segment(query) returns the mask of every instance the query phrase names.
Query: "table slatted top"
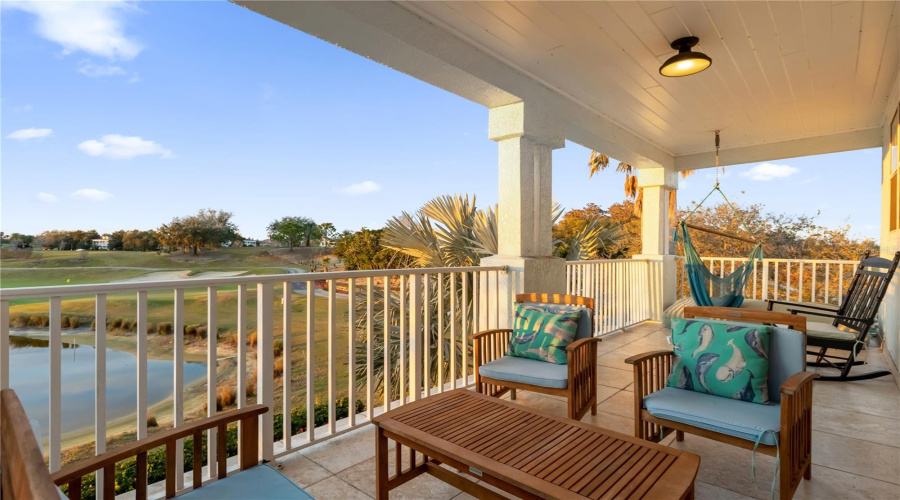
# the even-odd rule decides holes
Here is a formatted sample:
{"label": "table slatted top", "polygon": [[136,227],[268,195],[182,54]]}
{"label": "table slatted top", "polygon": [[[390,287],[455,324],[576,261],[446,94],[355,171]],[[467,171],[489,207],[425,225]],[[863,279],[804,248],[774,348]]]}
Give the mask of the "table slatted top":
{"label": "table slatted top", "polygon": [[473,467],[539,495],[592,498],[606,498],[681,497],[692,486],[699,464],[699,456],[640,440],[626,435],[549,414],[516,404],[462,389],[424,399],[385,414],[376,419],[376,425],[412,441],[443,452]]}

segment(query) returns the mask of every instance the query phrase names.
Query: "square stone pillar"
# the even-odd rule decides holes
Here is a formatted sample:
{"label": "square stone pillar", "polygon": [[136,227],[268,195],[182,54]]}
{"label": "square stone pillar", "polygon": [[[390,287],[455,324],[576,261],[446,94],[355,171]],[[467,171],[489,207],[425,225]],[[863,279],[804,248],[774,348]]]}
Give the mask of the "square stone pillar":
{"label": "square stone pillar", "polygon": [[672,241],[671,222],[669,216],[669,194],[678,189],[678,174],[675,169],[657,168],[638,169],[638,184],[643,190],[642,231],[642,253],[633,257],[635,259],[647,260],[649,264],[650,315],[653,320],[662,322],[664,310],[675,302],[677,295],[677,262],[674,255],[674,245]]}
{"label": "square stone pillar", "polygon": [[506,280],[500,280],[499,290],[491,290],[492,284],[485,284],[489,293],[498,293],[501,298],[500,327],[506,327],[511,314],[510,298],[516,293],[532,292],[565,293],[565,259],[552,257],[552,150],[564,146],[563,123],[550,111],[522,102],[490,109],[489,137],[498,143],[499,204],[498,209],[498,255],[481,259],[481,266],[508,266],[510,270]]}

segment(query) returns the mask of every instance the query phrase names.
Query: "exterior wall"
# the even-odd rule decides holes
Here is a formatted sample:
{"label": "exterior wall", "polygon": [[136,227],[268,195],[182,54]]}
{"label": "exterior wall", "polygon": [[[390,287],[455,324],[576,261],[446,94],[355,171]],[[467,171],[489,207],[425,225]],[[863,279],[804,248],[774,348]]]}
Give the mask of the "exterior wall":
{"label": "exterior wall", "polygon": [[[880,243],[881,255],[886,258],[892,258],[895,252],[900,251],[900,230],[890,230],[890,194],[890,183],[893,166],[891,137],[897,137],[897,130],[890,130],[893,118],[900,104],[900,77],[897,78],[885,111],[885,121],[882,134],[882,198],[881,237]],[[900,275],[895,275],[893,281],[889,288],[882,306],[881,317],[884,333],[885,350],[894,364],[893,369],[895,378],[900,383],[897,367],[900,366]]]}

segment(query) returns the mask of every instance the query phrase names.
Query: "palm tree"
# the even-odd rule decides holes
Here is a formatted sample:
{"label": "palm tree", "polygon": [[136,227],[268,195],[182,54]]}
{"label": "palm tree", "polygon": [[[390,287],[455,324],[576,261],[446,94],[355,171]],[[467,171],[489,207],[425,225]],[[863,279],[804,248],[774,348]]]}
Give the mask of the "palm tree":
{"label": "palm tree", "polygon": [[[476,206],[474,197],[454,195],[434,198],[413,214],[405,212],[387,222],[382,238],[382,245],[411,257],[413,267],[459,267],[478,266],[482,257],[497,254],[497,211],[495,207],[479,210]],[[472,324],[473,280],[464,279],[461,273],[456,273],[455,283],[446,274],[441,290],[434,281],[424,298],[430,303],[430,331],[426,332],[431,350],[429,354],[431,380],[437,380],[438,372],[443,370],[445,380],[449,379],[450,362],[455,362],[458,366],[472,356],[462,357],[472,349],[465,337],[468,332],[461,332],[456,339],[456,360],[449,360],[451,346],[450,331],[451,322],[461,326],[464,313],[468,324]],[[387,295],[390,313],[387,319],[384,314],[385,294],[384,287],[378,287],[373,294],[373,326],[375,332],[383,332],[386,320],[390,328],[390,342],[386,350],[383,335],[376,335],[374,348],[373,369],[375,373],[383,373],[385,350],[392,367],[397,366],[401,350],[400,335],[400,302],[409,300],[409,288],[402,289],[396,280],[389,284],[390,291]],[[568,241],[555,241],[555,252],[571,260],[592,258],[599,248],[614,244],[622,235],[619,229],[606,224],[599,218],[590,222]],[[358,290],[356,303],[357,333],[357,380],[364,385],[366,370],[366,290]],[[455,292],[457,306],[455,312],[445,308],[443,321],[439,321],[437,303]],[[397,394],[402,374],[396,368],[392,373],[392,394]],[[553,223],[562,215],[563,208],[554,203]],[[442,367],[438,365],[437,349],[443,349],[444,359],[448,360]],[[384,377],[377,377],[375,391],[381,391]],[[439,323],[443,324],[443,330],[439,330]]]}
{"label": "palm tree", "polygon": [[[634,201],[634,210],[636,215],[640,216],[642,212],[643,190],[638,185],[636,168],[623,162],[619,162],[616,168],[616,172],[625,173],[625,178],[624,191],[627,199]],[[589,168],[589,178],[600,171],[609,167],[609,157],[604,154],[592,151],[588,164]],[[677,206],[677,196],[675,191],[671,191],[669,198],[669,214],[670,218],[674,218],[675,213]],[[685,170],[680,172],[681,178],[685,178],[693,174],[695,170]]]}

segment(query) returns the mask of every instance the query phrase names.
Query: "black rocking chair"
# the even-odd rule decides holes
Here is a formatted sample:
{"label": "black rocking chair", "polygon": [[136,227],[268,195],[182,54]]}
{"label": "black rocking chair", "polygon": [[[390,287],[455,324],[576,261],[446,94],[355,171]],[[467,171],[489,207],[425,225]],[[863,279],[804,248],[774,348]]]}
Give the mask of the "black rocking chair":
{"label": "black rocking chair", "polygon": [[[808,351],[808,354],[816,356],[816,360],[807,364],[811,366],[828,367],[840,370],[840,376],[819,376],[819,381],[841,381],[862,380],[891,375],[889,371],[882,370],[855,375],[849,375],[851,367],[865,363],[855,358],[864,347],[870,329],[875,322],[879,307],[886,293],[887,289],[900,260],[900,252],[896,252],[893,260],[877,257],[870,257],[868,251],[859,264],[848,291],[838,308],[772,300],[768,300],[768,311],[772,310],[775,304],[787,305],[789,313],[832,318],[832,324],[812,322],[807,323],[807,347],[818,347],[819,351]],[[844,350],[850,353],[847,357],[826,354],[828,349]]]}

